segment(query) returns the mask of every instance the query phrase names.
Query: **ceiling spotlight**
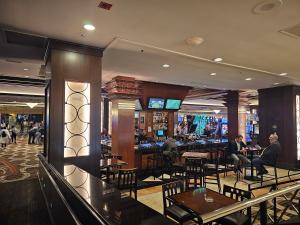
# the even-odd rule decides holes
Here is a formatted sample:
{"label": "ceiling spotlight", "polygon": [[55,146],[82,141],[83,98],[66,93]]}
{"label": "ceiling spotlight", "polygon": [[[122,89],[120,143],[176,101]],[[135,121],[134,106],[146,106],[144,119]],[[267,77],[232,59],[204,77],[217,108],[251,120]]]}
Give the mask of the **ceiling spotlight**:
{"label": "ceiling spotlight", "polygon": [[22,69],[25,71],[26,71],[30,70],[27,68]]}
{"label": "ceiling spotlight", "polygon": [[29,78],[29,76],[25,76],[25,78]]}
{"label": "ceiling spotlight", "polygon": [[199,44],[203,43],[204,39],[200,37],[194,36],[196,37],[191,37],[186,39],[185,42],[189,45],[194,46],[201,45]]}
{"label": "ceiling spotlight", "polygon": [[162,66],[165,68],[169,68],[171,66],[168,64],[163,64]]}
{"label": "ceiling spotlight", "polygon": [[31,108],[33,108],[39,104],[37,103],[25,103]]}
{"label": "ceiling spotlight", "polygon": [[249,81],[253,80],[251,79],[253,78],[247,78],[244,80]]}
{"label": "ceiling spotlight", "polygon": [[217,57],[219,58],[214,58],[213,61],[215,62],[219,62],[223,61],[223,58]]}
{"label": "ceiling spotlight", "polygon": [[281,84],[279,83],[273,83],[274,86]]}
{"label": "ceiling spotlight", "polygon": [[284,72],[279,74],[281,76],[285,76],[289,73]]}
{"label": "ceiling spotlight", "polygon": [[84,30],[85,29],[89,31],[91,31],[95,30],[95,26],[94,26],[91,24],[85,24],[84,26]]}
{"label": "ceiling spotlight", "polygon": [[215,76],[217,74],[215,73],[210,73],[211,76]]}
{"label": "ceiling spotlight", "polygon": [[216,113],[214,114],[217,114],[222,110],[212,110]]}

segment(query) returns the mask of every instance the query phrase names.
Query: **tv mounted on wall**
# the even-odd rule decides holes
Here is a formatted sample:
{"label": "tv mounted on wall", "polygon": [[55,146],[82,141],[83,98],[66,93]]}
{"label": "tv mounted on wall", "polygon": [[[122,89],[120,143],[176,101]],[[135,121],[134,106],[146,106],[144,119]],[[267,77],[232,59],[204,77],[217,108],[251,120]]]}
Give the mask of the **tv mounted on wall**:
{"label": "tv mounted on wall", "polygon": [[148,101],[148,109],[163,109],[164,107],[165,99],[161,98],[149,98]]}
{"label": "tv mounted on wall", "polygon": [[179,99],[167,99],[166,102],[165,109],[172,110],[176,110],[180,109],[181,103],[182,101]]}

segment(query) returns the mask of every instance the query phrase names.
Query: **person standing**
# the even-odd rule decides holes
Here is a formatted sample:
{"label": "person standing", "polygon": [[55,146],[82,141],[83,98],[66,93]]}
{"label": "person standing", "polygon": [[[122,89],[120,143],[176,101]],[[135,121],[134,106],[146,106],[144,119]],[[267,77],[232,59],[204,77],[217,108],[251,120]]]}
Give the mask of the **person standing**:
{"label": "person standing", "polygon": [[13,124],[11,131],[11,139],[12,143],[15,143],[16,144],[17,130],[15,126]]}
{"label": "person standing", "polygon": [[34,144],[35,135],[37,131],[38,128],[35,126],[30,125],[28,133],[29,135],[28,140],[28,144]]}
{"label": "person standing", "polygon": [[242,154],[246,152],[245,146],[246,148],[246,146],[243,141],[243,136],[241,135],[237,135],[233,141],[229,142],[228,148],[228,152],[230,156],[234,161],[235,169],[235,171],[239,171],[242,172],[241,170],[241,166],[246,164],[250,164],[250,160],[244,155]]}
{"label": "person standing", "polygon": [[8,144],[11,137],[10,136],[9,131],[5,128],[7,127],[3,127],[0,132],[0,138],[1,148],[4,149],[6,148],[7,144]]}
{"label": "person standing", "polygon": [[253,165],[256,167],[258,176],[265,174],[269,173],[268,172],[264,166],[266,164],[275,165],[279,154],[281,150],[281,146],[278,140],[278,137],[276,133],[274,133],[270,135],[269,138],[270,145],[264,149],[260,156],[254,159],[253,160]]}

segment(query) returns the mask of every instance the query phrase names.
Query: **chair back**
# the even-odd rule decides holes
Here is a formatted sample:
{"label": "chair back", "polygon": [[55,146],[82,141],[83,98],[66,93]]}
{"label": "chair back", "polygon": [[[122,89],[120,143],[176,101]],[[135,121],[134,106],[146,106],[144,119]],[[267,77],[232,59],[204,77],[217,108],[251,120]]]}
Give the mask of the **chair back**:
{"label": "chair back", "polygon": [[165,209],[171,205],[172,205],[172,202],[167,199],[167,197],[183,192],[184,192],[184,182],[180,180],[178,180],[176,181],[164,184],[162,186],[163,201],[164,211],[165,213]]}
{"label": "chair back", "polygon": [[132,189],[136,187],[137,185],[137,181],[136,168],[131,168],[133,169],[119,169],[118,174],[118,180],[117,185],[118,189],[122,190],[123,189]]}
{"label": "chair back", "polygon": [[[251,192],[240,189],[233,187],[225,185],[223,187],[223,195],[227,196],[238,201],[245,201],[243,200],[251,199]],[[247,215],[249,219],[247,224],[251,224],[251,207],[248,207],[247,210]]]}
{"label": "chair back", "polygon": [[240,189],[226,185],[224,185],[223,188],[223,195],[227,196],[238,201],[242,201],[246,199],[246,200],[251,198],[251,192]]}
{"label": "chair back", "polygon": [[202,172],[203,166],[203,160],[199,158],[186,158],[185,165],[185,170],[187,174],[197,174]]}

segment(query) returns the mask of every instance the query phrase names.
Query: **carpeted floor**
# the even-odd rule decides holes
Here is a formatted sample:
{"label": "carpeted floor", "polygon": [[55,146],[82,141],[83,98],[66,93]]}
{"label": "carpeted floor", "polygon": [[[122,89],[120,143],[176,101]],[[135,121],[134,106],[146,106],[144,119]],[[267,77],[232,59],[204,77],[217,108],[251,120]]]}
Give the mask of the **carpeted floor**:
{"label": "carpeted floor", "polygon": [[38,160],[37,155],[42,149],[42,145],[35,145],[27,143],[27,138],[19,137],[16,144],[9,144],[4,150],[0,150],[0,183],[4,183],[36,178],[36,176],[38,165]]}

